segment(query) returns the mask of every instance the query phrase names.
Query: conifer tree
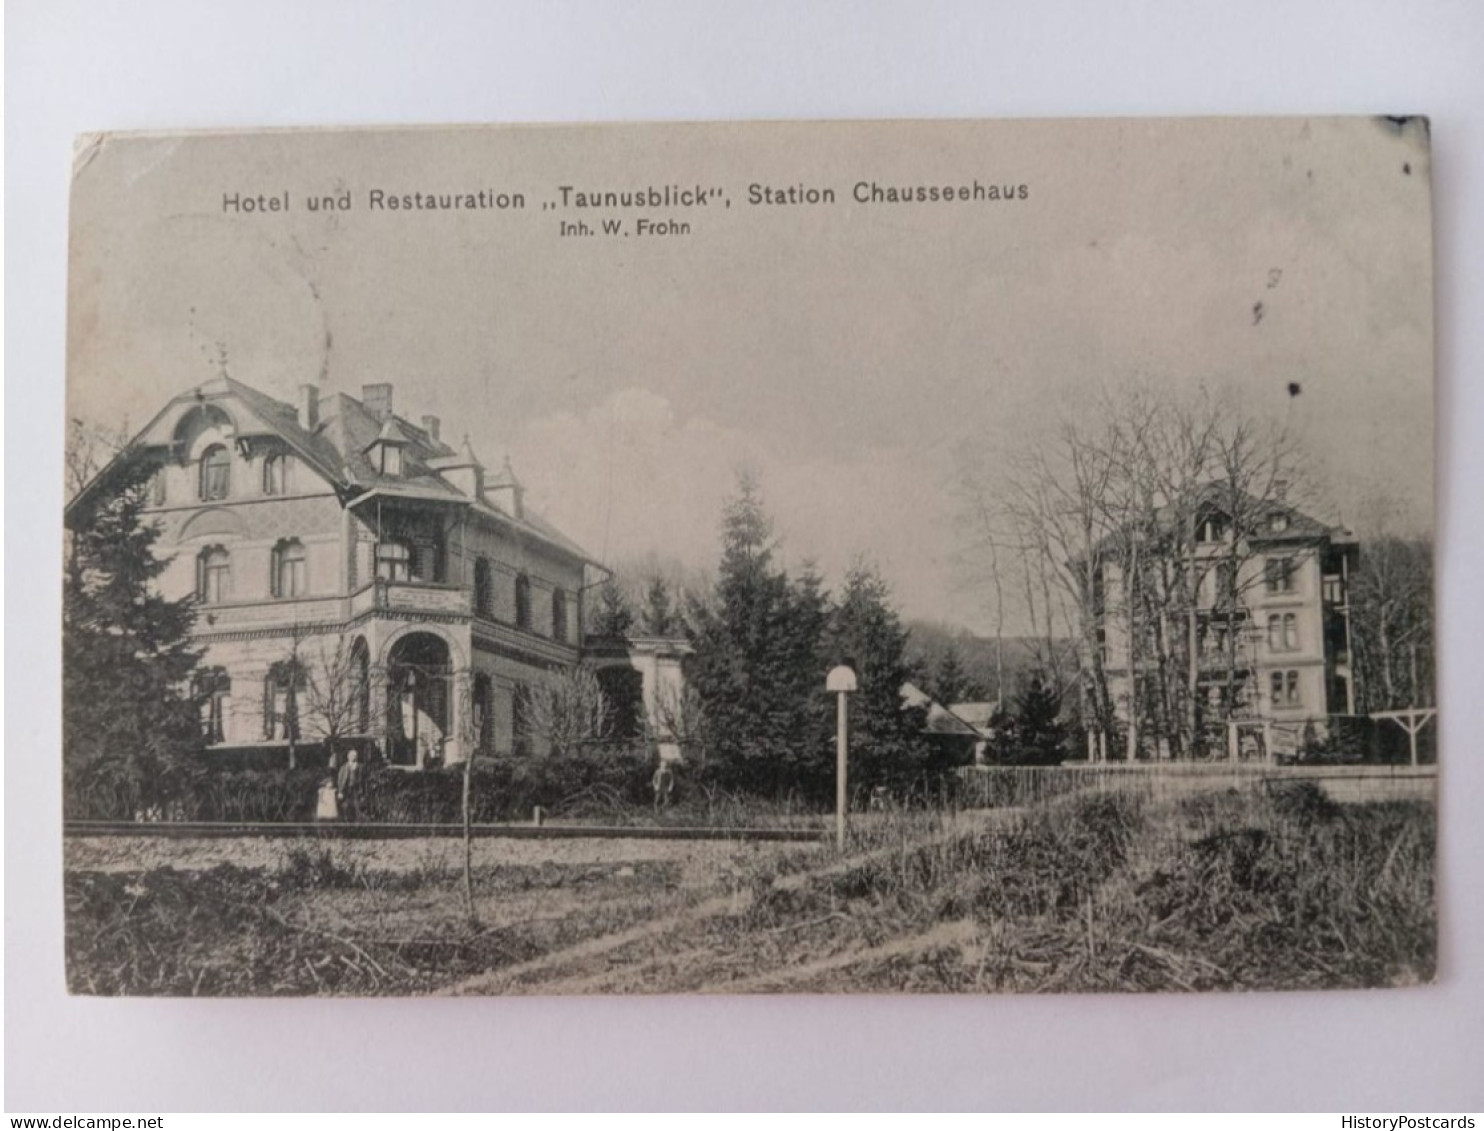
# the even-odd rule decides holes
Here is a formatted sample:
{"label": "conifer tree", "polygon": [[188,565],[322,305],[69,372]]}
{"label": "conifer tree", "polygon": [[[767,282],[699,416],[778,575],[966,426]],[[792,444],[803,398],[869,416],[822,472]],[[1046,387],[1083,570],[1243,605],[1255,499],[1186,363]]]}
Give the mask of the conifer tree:
{"label": "conifer tree", "polygon": [[74,521],[67,553],[63,614],[63,757],[68,815],[123,817],[167,803],[197,763],[204,742],[199,718],[189,683],[201,656],[189,643],[195,614],[190,598],[168,601],[152,585],[168,564],[154,555],[159,530],[145,519],[147,469],[140,469],[113,495],[105,497]]}
{"label": "conifer tree", "polygon": [[829,601],[817,576],[810,572],[796,585],[775,563],[772,527],[754,479],[741,476],[737,495],[727,504],[723,519],[723,552],[712,600],[693,605],[691,633],[694,652],[687,667],[687,680],[695,690],[703,715],[709,767],[729,786],[773,795],[798,790],[813,793],[819,788],[818,744],[810,740],[823,681],[821,642]]}
{"label": "conifer tree", "polygon": [[634,616],[623,590],[616,577],[611,574],[602,582],[599,592],[599,599],[590,634],[599,637],[621,639],[627,637],[634,623]]}
{"label": "conifer tree", "polygon": [[924,708],[903,708],[902,687],[913,675],[908,658],[908,634],[891,603],[887,583],[872,569],[858,562],[849,570],[831,620],[829,636],[835,662],[850,663],[856,673],[859,691],[850,697],[850,778],[863,790],[880,784],[899,791],[918,783],[927,767],[927,750],[922,736],[927,717]]}
{"label": "conifer tree", "polygon": [[643,607],[641,611],[641,621],[644,631],[648,635],[658,637],[668,637],[679,628],[679,620],[673,607],[668,586],[663,576],[656,574],[651,580],[645,591]]}
{"label": "conifer tree", "polygon": [[1041,765],[1059,764],[1065,756],[1066,732],[1060,720],[1061,699],[1038,672],[1031,675],[1015,699],[1012,727],[1013,745],[1012,760],[1020,764]]}
{"label": "conifer tree", "polygon": [[968,689],[969,681],[960,659],[956,646],[951,641],[945,647],[939,658],[934,671],[932,689],[933,696],[944,705],[965,701],[969,699]]}

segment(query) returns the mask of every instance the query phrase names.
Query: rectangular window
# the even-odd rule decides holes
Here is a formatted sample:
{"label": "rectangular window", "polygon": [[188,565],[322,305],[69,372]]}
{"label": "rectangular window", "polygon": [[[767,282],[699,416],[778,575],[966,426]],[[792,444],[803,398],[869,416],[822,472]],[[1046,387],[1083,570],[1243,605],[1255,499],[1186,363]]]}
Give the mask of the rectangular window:
{"label": "rectangular window", "polygon": [[225,446],[217,444],[210,447],[203,454],[200,467],[200,496],[203,501],[213,501],[225,499],[230,495],[230,456]]}
{"label": "rectangular window", "polygon": [[1275,594],[1295,592],[1296,587],[1297,566],[1293,558],[1272,558],[1265,561],[1264,572],[1266,592]]}
{"label": "rectangular window", "polygon": [[1299,673],[1295,670],[1275,671],[1270,674],[1270,689],[1273,706],[1279,708],[1290,708],[1302,706],[1302,700],[1299,681]]}
{"label": "rectangular window", "polygon": [[203,552],[198,559],[198,598],[202,603],[212,604],[224,602],[229,599],[231,589],[230,566],[230,558],[226,550],[218,547]]}
{"label": "rectangular window", "polygon": [[1233,598],[1232,589],[1232,568],[1230,562],[1221,562],[1216,565],[1214,573],[1214,583],[1213,605],[1219,608],[1227,608],[1231,606]]}
{"label": "rectangular window", "polygon": [[1293,613],[1271,614],[1267,619],[1268,650],[1274,652],[1291,652],[1299,650],[1299,639],[1297,614]]}
{"label": "rectangular window", "polygon": [[406,544],[399,542],[382,542],[377,547],[377,577],[382,580],[398,582],[411,580],[411,550]]}
{"label": "rectangular window", "polygon": [[264,495],[284,495],[293,491],[293,456],[285,454],[278,454],[267,457],[264,464],[263,483]]}

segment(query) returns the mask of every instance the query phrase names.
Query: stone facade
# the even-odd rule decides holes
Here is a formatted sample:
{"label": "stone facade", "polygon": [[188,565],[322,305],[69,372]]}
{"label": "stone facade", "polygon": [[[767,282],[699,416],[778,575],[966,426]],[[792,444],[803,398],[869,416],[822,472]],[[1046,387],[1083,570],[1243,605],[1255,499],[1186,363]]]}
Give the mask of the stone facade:
{"label": "stone facade", "polygon": [[[1231,525],[1214,506],[1202,516],[1199,534],[1188,551],[1200,580],[1195,603],[1194,645],[1199,655],[1199,691],[1211,717],[1229,719],[1220,744],[1235,758],[1250,744],[1259,752],[1294,751],[1307,734],[1322,737],[1332,716],[1354,714],[1355,704],[1350,648],[1349,583],[1357,558],[1357,545],[1348,531],[1319,523],[1280,501],[1274,501],[1257,529],[1245,533],[1234,547]],[[1131,689],[1128,593],[1116,559],[1102,564],[1100,641],[1109,696],[1121,719],[1126,719]],[[1190,632],[1189,624],[1176,612],[1170,617],[1171,632]],[[1146,648],[1144,664],[1136,666],[1141,680],[1152,663]]]}
{"label": "stone facade", "polygon": [[198,608],[195,636],[205,654],[197,693],[211,750],[282,752],[359,745],[395,764],[416,767],[461,763],[472,752],[540,754],[540,741],[523,724],[523,698],[547,673],[580,664],[584,600],[595,565],[581,549],[524,506],[523,490],[508,467],[491,479],[466,444],[460,452],[441,439],[438,420],[426,416],[418,426],[394,414],[391,385],[367,386],[360,400],[341,394],[321,401],[314,387],[303,388],[297,405],[280,402],[224,376],[173,399],[80,497],[106,490],[128,464],[145,459],[154,469],[150,513],[162,529],[158,548],[172,558],[159,584],[172,599],[194,594]]}

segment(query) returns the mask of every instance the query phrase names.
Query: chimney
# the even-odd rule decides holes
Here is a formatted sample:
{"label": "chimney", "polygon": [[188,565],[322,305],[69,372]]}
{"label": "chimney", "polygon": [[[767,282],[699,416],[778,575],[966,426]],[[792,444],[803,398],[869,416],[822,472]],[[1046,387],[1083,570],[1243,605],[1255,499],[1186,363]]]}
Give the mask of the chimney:
{"label": "chimney", "polygon": [[440,418],[434,415],[424,415],[422,418],[422,425],[424,430],[435,443],[440,442]]}
{"label": "chimney", "polygon": [[365,384],[362,390],[362,401],[364,409],[376,420],[384,420],[393,416],[393,385],[389,383]]}
{"label": "chimney", "polygon": [[297,416],[301,427],[309,431],[313,431],[318,427],[319,419],[319,391],[316,384],[300,384]]}
{"label": "chimney", "polygon": [[1276,501],[1281,503],[1286,501],[1289,485],[1288,479],[1277,479],[1273,485],[1273,493]]}

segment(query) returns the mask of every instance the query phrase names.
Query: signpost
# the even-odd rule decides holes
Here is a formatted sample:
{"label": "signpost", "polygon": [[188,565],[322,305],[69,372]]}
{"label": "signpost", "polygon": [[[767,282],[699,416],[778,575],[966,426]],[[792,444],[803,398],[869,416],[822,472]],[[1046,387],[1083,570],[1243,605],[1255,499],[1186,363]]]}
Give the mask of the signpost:
{"label": "signpost", "polygon": [[848,720],[847,696],[858,690],[857,678],[853,669],[847,665],[839,665],[830,670],[827,677],[827,691],[837,694],[837,795],[836,818],[837,847],[843,854],[846,842],[847,782]]}

